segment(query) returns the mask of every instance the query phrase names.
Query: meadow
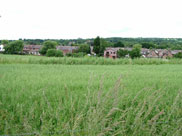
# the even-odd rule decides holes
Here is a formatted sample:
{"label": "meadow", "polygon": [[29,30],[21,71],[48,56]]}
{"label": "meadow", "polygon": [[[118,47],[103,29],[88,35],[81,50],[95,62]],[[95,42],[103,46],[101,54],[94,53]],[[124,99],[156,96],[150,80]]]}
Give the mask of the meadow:
{"label": "meadow", "polygon": [[[38,64],[26,63],[35,56],[14,56],[6,55],[0,58],[0,135],[12,136],[17,135],[66,135],[77,136],[87,135],[92,136],[97,135],[101,136],[110,135],[138,135],[142,136],[155,135],[173,135],[177,136],[182,134],[182,77],[182,65],[178,64],[148,65],[136,65],[132,64],[122,65],[84,65],[79,64],[75,65],[49,64]],[[44,57],[34,57],[39,60]],[[53,59],[58,58],[47,58],[44,60]],[[5,59],[10,61],[5,63]]]}
{"label": "meadow", "polygon": [[79,58],[71,57],[48,57],[42,56],[24,55],[8,55],[0,54],[0,64],[54,64],[73,65],[127,65],[125,64],[132,65],[151,65],[170,64],[182,64],[182,59],[173,58],[169,59],[148,58],[130,59],[129,58],[115,59],[115,60],[107,58],[101,57],[87,57],[89,56]]}

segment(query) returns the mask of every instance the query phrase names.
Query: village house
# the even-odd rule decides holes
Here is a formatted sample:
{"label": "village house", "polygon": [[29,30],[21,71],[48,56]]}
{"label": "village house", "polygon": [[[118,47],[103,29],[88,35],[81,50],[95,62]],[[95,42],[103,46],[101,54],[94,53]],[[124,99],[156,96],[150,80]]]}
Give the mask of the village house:
{"label": "village house", "polygon": [[106,50],[104,52],[104,57],[107,58],[113,58],[113,59],[117,58],[117,51],[122,48],[114,48],[108,47],[110,48],[106,48]]}
{"label": "village house", "polygon": [[182,50],[172,50],[171,53],[173,55],[177,54],[181,52],[182,52]]}
{"label": "village house", "polygon": [[[143,48],[142,47],[141,52],[142,57],[147,58],[170,58],[174,56],[172,55],[178,54],[176,53],[182,52],[182,50],[174,50],[170,51],[172,50],[162,49],[149,49]],[[117,48],[109,47],[105,49],[104,53],[104,57],[107,58],[113,58],[113,59],[117,58],[117,51],[120,49],[131,51],[133,49],[131,48]]]}
{"label": "village house", "polygon": [[41,45],[25,45],[23,49],[23,53],[28,54],[36,55],[40,55],[40,53],[39,52],[42,47]]}
{"label": "village house", "polygon": [[0,52],[4,52],[4,50],[5,52],[4,45],[0,45]]}
{"label": "village house", "polygon": [[56,48],[57,50],[61,50],[63,53],[63,55],[66,55],[68,53],[72,53],[76,52],[79,48],[78,46],[57,46]]}

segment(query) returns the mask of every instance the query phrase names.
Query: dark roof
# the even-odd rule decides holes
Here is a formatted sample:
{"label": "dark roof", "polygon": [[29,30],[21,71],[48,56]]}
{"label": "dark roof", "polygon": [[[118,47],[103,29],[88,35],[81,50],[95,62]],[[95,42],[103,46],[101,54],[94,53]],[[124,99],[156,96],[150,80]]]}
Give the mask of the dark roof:
{"label": "dark roof", "polygon": [[60,50],[75,50],[79,48],[78,46],[57,46],[56,48]]}
{"label": "dark roof", "polygon": [[24,45],[24,48],[34,48],[39,49],[43,46],[41,45]]}

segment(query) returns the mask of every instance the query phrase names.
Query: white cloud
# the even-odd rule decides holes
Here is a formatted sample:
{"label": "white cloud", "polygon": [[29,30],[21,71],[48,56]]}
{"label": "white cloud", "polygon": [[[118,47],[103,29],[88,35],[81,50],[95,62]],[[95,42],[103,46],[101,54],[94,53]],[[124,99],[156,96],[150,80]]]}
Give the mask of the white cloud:
{"label": "white cloud", "polygon": [[0,0],[0,15],[2,16],[0,19],[0,39],[7,39],[30,38],[52,38],[56,39],[65,38],[90,38],[95,37],[98,35],[102,37],[111,37],[115,36],[120,37],[182,37],[182,8],[180,7],[182,2],[179,0]]}

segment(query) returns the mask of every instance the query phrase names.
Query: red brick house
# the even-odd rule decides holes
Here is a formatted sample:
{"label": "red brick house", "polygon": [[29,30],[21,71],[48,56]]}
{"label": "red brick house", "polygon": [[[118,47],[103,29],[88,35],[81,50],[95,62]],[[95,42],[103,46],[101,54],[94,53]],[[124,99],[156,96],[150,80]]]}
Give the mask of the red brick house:
{"label": "red brick house", "polygon": [[106,50],[104,52],[104,57],[107,58],[113,58],[113,59],[117,58],[117,51],[122,48],[106,48]]}
{"label": "red brick house", "polygon": [[36,55],[40,55],[40,53],[39,52],[42,47],[41,45],[25,45],[23,49],[23,53],[28,54]]}
{"label": "red brick house", "polygon": [[72,53],[76,52],[79,48],[78,46],[57,46],[56,48],[57,50],[61,50],[65,56],[67,53]]}

